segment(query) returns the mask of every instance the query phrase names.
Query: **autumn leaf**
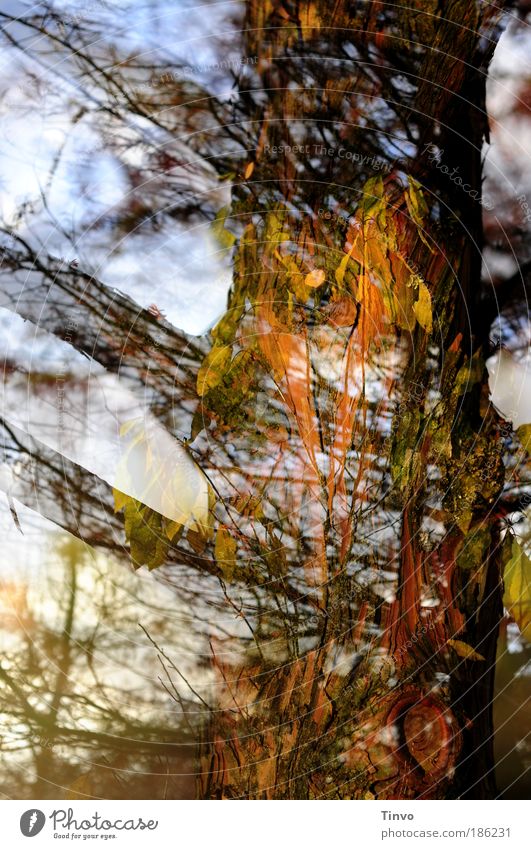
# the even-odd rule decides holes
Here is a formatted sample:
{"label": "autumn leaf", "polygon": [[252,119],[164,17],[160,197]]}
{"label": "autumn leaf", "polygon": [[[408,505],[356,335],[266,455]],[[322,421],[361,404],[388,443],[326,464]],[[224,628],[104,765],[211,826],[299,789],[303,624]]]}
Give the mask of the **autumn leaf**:
{"label": "autumn leaf", "polygon": [[237,544],[226,528],[220,525],[216,534],[214,553],[216,561],[221,569],[225,578],[230,581],[233,577],[236,561]]}
{"label": "autumn leaf", "polygon": [[252,175],[255,167],[255,163],[253,162],[249,162],[246,167],[244,173],[244,177],[245,179],[249,179]]}
{"label": "autumn leaf", "polygon": [[406,258],[400,253],[390,253],[391,275],[394,284],[391,292],[389,287],[383,288],[387,296],[392,295],[393,302],[389,314],[396,322],[399,327],[410,332],[414,330],[416,319],[413,310],[413,306],[415,294],[413,288],[408,284],[410,280],[412,272]]}
{"label": "autumn leaf", "polygon": [[349,251],[349,252],[344,255],[340,263],[335,272],[335,278],[337,283],[340,288],[344,288],[344,280],[348,264],[353,252],[355,245],[355,241]]}
{"label": "autumn leaf", "polygon": [[133,498],[129,498],[124,508],[124,522],[126,538],[129,543],[131,560],[136,568],[146,564],[150,570],[160,566],[166,561],[169,545],[168,540],[163,532],[163,516]]}
{"label": "autumn leaf", "polygon": [[123,509],[127,503],[130,497],[126,494],[115,488],[113,488],[114,506],[114,512],[117,513]]}
{"label": "autumn leaf", "polygon": [[407,193],[413,214],[414,219],[417,224],[422,224],[428,212],[428,208],[426,204],[420,183],[412,177],[408,176],[409,189]]}
{"label": "autumn leaf", "polygon": [[236,240],[236,235],[226,229],[225,224],[226,219],[229,213],[229,207],[223,207],[217,214],[211,225],[211,230],[219,245],[225,249],[230,249],[234,244]]}
{"label": "autumn leaf", "polygon": [[410,215],[417,227],[417,231],[421,239],[433,254],[434,249],[427,240],[424,234],[424,221],[428,213],[428,209],[420,184],[413,178],[410,175],[408,179],[409,187],[405,194],[406,204]]}
{"label": "autumn leaf", "polygon": [[380,211],[386,207],[386,203],[384,195],[384,185],[381,175],[368,179],[363,188],[363,197],[358,206],[355,214],[365,219],[376,216]]}
{"label": "autumn leaf", "polygon": [[259,343],[262,352],[275,375],[276,380],[285,382],[285,396],[290,408],[296,419],[300,436],[308,454],[312,467],[316,468],[316,452],[319,446],[318,430],[315,425],[316,419],[311,383],[311,376],[307,367],[308,359],[307,340],[305,334],[293,334],[284,332],[270,305],[263,303],[259,310]]}
{"label": "autumn leaf", "polygon": [[[114,500],[116,513],[125,508],[132,500],[149,507],[167,521],[206,532],[210,519],[208,500],[208,482],[184,446],[156,422],[146,417],[146,421],[137,420],[135,428],[128,428],[126,438],[121,440],[121,455],[114,478]],[[173,528],[172,537],[177,532]]]}
{"label": "autumn leaf", "polygon": [[455,382],[454,392],[458,395],[464,394],[472,389],[474,385],[480,382],[484,372],[485,364],[480,352],[478,350],[470,359],[466,358],[464,363],[459,370],[456,377]]}
{"label": "autumn leaf", "polygon": [[362,273],[358,279],[356,295],[356,299],[360,305],[360,315],[358,324],[360,340],[363,350],[366,350],[369,342],[377,338],[383,328],[383,319],[385,315],[385,310],[383,298],[379,288],[370,281],[368,274]]}
{"label": "autumn leaf", "polygon": [[388,285],[391,277],[391,270],[389,260],[387,254],[388,249],[387,240],[387,234],[380,231],[375,223],[371,222],[365,229],[366,250],[368,269],[372,274],[377,276],[384,284]]}
{"label": "autumn leaf", "polygon": [[183,533],[185,529],[181,523],[170,520],[158,513],[139,501],[114,489],[115,512],[124,511],[124,526],[126,538],[129,544],[131,559],[136,569],[145,564],[151,570],[163,564],[167,559],[170,542],[176,542]]}
{"label": "autumn leaf", "polygon": [[215,388],[222,380],[226,372],[231,360],[231,346],[215,346],[204,359],[197,376],[197,390],[199,395],[204,396],[211,389]]}
{"label": "autumn leaf", "polygon": [[356,302],[351,296],[344,296],[332,299],[327,306],[323,308],[321,312],[327,319],[332,326],[341,327],[352,326],[356,319],[358,312],[358,307]]}
{"label": "autumn leaf", "polygon": [[531,455],[531,424],[524,424],[517,427],[516,434],[522,446],[529,455]]}
{"label": "autumn leaf", "polygon": [[[231,502],[233,507],[240,513],[245,516],[251,516],[253,519],[260,520],[264,518],[262,499],[260,496],[252,496],[249,494],[242,494],[235,497]],[[283,433],[284,442],[287,438],[287,432],[284,428],[284,435]]]}
{"label": "autumn leaf", "polygon": [[306,275],[304,282],[307,287],[312,288],[317,288],[321,286],[326,280],[326,276],[325,272],[321,269],[314,269]]}
{"label": "autumn leaf", "polygon": [[283,229],[287,224],[286,217],[287,219],[286,211],[281,208],[279,209],[270,211],[266,220],[266,228],[264,236],[266,242],[274,249],[277,245],[290,240],[290,234]]}
{"label": "autumn leaf", "polygon": [[512,617],[515,621],[526,640],[531,641],[531,561],[517,540],[513,539],[510,558],[504,567],[504,604]]}
{"label": "autumn leaf", "polygon": [[167,520],[164,524],[164,531],[166,535],[170,541],[174,541],[183,533],[184,527],[181,523],[174,521]]}
{"label": "autumn leaf", "polygon": [[418,299],[413,305],[413,310],[418,322],[428,334],[432,332],[432,302],[430,293],[424,282],[420,282],[419,285]]}
{"label": "autumn leaf", "polygon": [[305,276],[295,261],[289,256],[283,257],[276,249],[274,256],[281,262],[282,266],[286,271],[288,279],[288,284],[291,291],[300,302],[305,302],[309,295],[308,287],[305,284]]}
{"label": "autumn leaf", "polygon": [[448,639],[447,644],[452,647],[457,654],[461,657],[470,660],[483,661],[486,659],[466,643],[460,640]]}

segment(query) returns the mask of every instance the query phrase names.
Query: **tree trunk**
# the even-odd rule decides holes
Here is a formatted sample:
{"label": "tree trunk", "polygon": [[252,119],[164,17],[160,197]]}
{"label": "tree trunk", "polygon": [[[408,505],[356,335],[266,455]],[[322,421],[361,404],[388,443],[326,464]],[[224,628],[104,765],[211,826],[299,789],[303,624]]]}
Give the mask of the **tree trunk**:
{"label": "tree trunk", "polygon": [[224,515],[216,537],[216,555],[227,599],[247,634],[213,644],[220,699],[204,736],[200,795],[212,798],[480,798],[494,795],[491,704],[498,623],[502,612],[498,499],[504,478],[496,417],[489,405],[485,363],[489,329],[481,320],[481,147],[488,130],[485,108],[485,76],[497,35],[499,10],[468,0],[414,0],[404,7],[372,2],[250,2],[246,25],[249,57],[258,57],[249,86],[241,92],[250,140],[224,233],[238,227],[234,280],[227,314],[213,331],[214,346],[203,366],[198,386],[203,403],[196,430],[218,442],[218,489],[225,487]]}

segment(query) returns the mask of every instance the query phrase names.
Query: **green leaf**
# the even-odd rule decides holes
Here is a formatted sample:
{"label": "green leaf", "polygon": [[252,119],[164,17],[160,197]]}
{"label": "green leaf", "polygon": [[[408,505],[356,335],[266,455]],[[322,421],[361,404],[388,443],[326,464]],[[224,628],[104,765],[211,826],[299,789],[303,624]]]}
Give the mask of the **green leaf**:
{"label": "green leaf", "polygon": [[513,539],[510,558],[504,567],[504,604],[512,617],[515,621],[526,640],[531,641],[531,561],[517,540]]}

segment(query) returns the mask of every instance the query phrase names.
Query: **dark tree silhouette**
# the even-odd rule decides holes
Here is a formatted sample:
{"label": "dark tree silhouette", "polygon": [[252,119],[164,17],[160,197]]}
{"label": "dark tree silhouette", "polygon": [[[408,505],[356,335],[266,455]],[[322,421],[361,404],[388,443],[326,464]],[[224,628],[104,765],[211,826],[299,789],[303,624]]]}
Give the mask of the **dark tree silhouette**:
{"label": "dark tree silhouette", "polygon": [[[209,641],[217,683],[216,704],[205,705],[199,793],[207,798],[480,798],[494,796],[492,698],[498,628],[503,608],[504,518],[525,491],[525,472],[516,487],[510,473],[523,451],[491,406],[485,361],[492,351],[491,328],[500,305],[518,314],[522,275],[490,289],[480,278],[483,245],[482,146],[489,132],[485,103],[486,74],[501,28],[502,6],[458,0],[411,0],[409,5],[302,0],[298,3],[248,0],[241,32],[241,64],[233,71],[233,97],[219,97],[188,76],[125,57],[109,72],[105,42],[93,51],[93,27],[77,25],[65,36],[53,15],[16,22],[66,53],[86,87],[84,107],[118,128],[137,115],[145,120],[134,128],[146,143],[144,172],[130,168],[130,204],[109,224],[115,229],[210,221],[223,257],[232,256],[233,276],[226,314],[207,337],[193,339],[80,268],[65,267],[21,235],[6,249],[0,277],[1,303],[147,393],[150,410],[187,448],[210,481],[211,515],[208,528],[167,533],[160,517],[131,500],[118,501],[106,484],[5,423],[7,457],[24,457],[14,495],[93,544],[121,549],[121,519],[113,509],[125,507],[125,529],[136,560],[162,567],[183,593],[202,594],[217,616]],[[207,185],[212,176],[231,183],[231,204],[221,207]],[[116,131],[112,144],[123,157],[131,138]],[[17,48],[21,38],[7,27],[7,39]],[[147,74],[157,84],[138,89]]]}

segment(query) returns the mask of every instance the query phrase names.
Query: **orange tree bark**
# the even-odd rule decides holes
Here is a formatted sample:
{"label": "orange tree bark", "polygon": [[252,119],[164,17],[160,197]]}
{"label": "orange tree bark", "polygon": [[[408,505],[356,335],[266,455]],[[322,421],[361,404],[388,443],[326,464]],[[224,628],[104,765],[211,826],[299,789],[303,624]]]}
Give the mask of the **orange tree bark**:
{"label": "orange tree bark", "polygon": [[498,32],[499,12],[494,6],[461,0],[414,0],[406,6],[376,2],[252,2],[248,3],[245,29],[249,56],[258,58],[240,93],[238,120],[250,139],[248,157],[242,164],[228,219],[218,222],[222,240],[237,234],[234,279],[227,314],[213,331],[213,347],[199,374],[200,409],[194,426],[197,447],[209,441],[219,497],[215,552],[228,605],[241,621],[242,632],[212,644],[219,699],[205,733],[199,794],[211,798],[438,798],[494,794],[491,703],[498,622],[502,611],[497,503],[504,476],[495,416],[489,406],[485,365],[489,329],[481,319],[481,147],[488,130],[485,108],[485,75]]}

